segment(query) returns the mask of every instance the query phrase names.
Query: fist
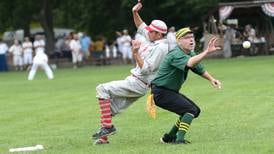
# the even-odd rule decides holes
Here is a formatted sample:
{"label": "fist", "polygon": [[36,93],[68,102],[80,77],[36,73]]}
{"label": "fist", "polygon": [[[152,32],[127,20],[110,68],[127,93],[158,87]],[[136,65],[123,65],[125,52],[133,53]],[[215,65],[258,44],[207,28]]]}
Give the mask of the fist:
{"label": "fist", "polygon": [[133,52],[138,52],[139,49],[141,45],[141,42],[137,40],[132,40],[132,46]]}
{"label": "fist", "polygon": [[138,12],[142,7],[142,5],[139,1],[132,9],[133,12]]}

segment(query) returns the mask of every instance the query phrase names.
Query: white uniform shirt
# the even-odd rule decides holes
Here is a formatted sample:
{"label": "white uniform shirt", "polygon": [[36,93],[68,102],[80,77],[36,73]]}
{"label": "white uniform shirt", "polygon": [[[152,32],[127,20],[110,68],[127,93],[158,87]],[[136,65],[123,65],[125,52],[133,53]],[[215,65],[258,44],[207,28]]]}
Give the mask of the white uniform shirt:
{"label": "white uniform shirt", "polygon": [[43,40],[38,40],[34,41],[34,44],[33,45],[35,49],[36,54],[40,52],[43,53],[44,53],[45,49],[45,41]]}
{"label": "white uniform shirt", "polygon": [[167,37],[168,44],[169,46],[169,50],[171,50],[177,45],[176,38],[176,32],[168,32]]}
{"label": "white uniform shirt", "polygon": [[12,45],[9,50],[9,52],[10,52],[15,56],[21,56],[23,52],[21,45]]}
{"label": "white uniform shirt", "polygon": [[48,62],[48,58],[46,54],[43,52],[39,51],[39,53],[38,51],[34,57],[33,62],[33,63],[38,64],[43,64]]}
{"label": "white uniform shirt", "polygon": [[73,39],[71,40],[69,45],[71,50],[73,51],[71,52],[80,52],[81,48],[81,45],[79,40],[75,40]]}
{"label": "white uniform shirt", "polygon": [[32,47],[33,47],[32,42],[23,42],[22,46],[23,48],[23,52],[26,53],[32,53],[33,52]]}
{"label": "white uniform shirt", "polygon": [[137,76],[142,81],[150,84],[150,83],[155,77],[160,64],[163,59],[168,52],[168,45],[166,39],[164,39],[158,40],[154,42],[150,42],[149,39],[148,32],[145,28],[147,25],[144,23],[142,23],[138,28],[138,32],[141,34],[146,38],[147,42],[148,43],[146,43],[140,47],[139,51],[138,51],[141,57],[144,61],[143,67],[141,69],[138,65],[130,71],[133,75]]}
{"label": "white uniform shirt", "polygon": [[141,44],[143,44],[147,41],[145,37],[138,32],[135,34],[135,40],[137,40],[141,42]]}
{"label": "white uniform shirt", "polygon": [[4,43],[0,43],[0,54],[6,54],[6,53],[8,50],[8,46]]}
{"label": "white uniform shirt", "polygon": [[128,35],[123,35],[121,38],[121,42],[124,47],[130,47],[131,45],[131,40],[132,40],[130,36]]}

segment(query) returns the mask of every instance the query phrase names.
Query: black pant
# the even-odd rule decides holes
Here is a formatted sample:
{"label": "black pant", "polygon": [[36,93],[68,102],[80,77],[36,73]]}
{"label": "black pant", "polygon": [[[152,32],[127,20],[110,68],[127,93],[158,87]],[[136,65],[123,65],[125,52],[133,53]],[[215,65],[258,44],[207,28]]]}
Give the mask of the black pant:
{"label": "black pant", "polygon": [[152,86],[152,92],[154,96],[154,100],[156,105],[162,108],[175,113],[181,116],[182,116],[186,113],[190,113],[194,115],[195,118],[199,116],[200,112],[200,108],[191,100],[182,94],[179,93],[162,87]]}

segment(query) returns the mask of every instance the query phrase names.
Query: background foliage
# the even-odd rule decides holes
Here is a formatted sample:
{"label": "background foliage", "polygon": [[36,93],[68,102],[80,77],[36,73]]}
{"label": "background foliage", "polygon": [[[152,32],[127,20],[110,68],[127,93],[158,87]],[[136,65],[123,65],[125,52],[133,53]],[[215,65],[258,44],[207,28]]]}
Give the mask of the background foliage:
{"label": "background foliage", "polygon": [[[54,27],[72,28],[78,31],[86,31],[89,35],[94,36],[101,34],[109,37],[115,35],[115,31],[124,29],[125,28],[129,29],[131,32],[135,31],[135,26],[133,25],[131,9],[137,2],[137,0],[88,0],[34,0],[0,0],[0,33],[9,30],[24,29],[27,36],[29,33],[30,24],[34,22],[40,23],[45,32],[50,51],[52,51],[54,35],[52,29]],[[202,28],[202,20],[205,15],[213,9],[216,8],[219,2],[223,2],[236,1],[234,0],[174,0],[142,0],[143,8],[140,13],[143,19],[148,23],[153,19],[161,19],[167,22],[168,26],[174,26],[178,28],[184,26],[198,27],[201,32]]]}

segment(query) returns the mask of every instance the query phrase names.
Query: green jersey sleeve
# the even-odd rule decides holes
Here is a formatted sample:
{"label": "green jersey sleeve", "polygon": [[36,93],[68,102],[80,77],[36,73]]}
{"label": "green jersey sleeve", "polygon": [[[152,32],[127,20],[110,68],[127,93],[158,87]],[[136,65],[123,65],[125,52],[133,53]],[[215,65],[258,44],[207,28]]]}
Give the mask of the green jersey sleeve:
{"label": "green jersey sleeve", "polygon": [[[197,64],[193,67],[191,68],[192,72],[197,73],[195,74],[202,75],[205,71],[204,66],[200,63]],[[191,57],[195,56],[197,54],[193,51],[191,51],[190,54]]]}

